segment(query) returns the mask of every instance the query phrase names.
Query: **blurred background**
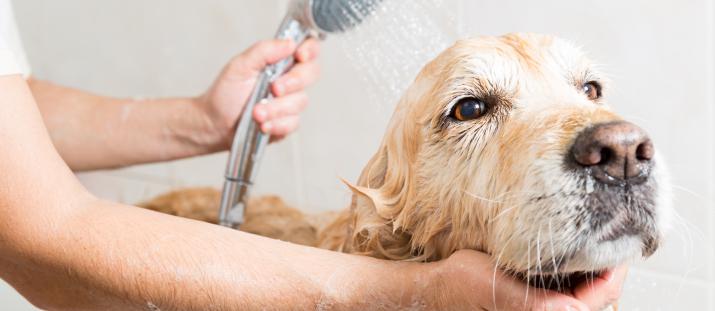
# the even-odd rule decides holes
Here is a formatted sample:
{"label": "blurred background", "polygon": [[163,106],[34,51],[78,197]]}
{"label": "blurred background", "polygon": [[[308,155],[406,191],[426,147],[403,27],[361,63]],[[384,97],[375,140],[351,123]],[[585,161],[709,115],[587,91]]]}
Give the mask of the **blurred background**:
{"label": "blurred background", "polygon": [[[610,94],[610,104],[620,113],[648,130],[668,162],[675,191],[675,206],[682,218],[661,250],[650,261],[634,265],[622,301],[622,310],[715,310],[715,230],[714,187],[715,165],[715,50],[715,6],[712,0],[613,0],[584,2],[564,0],[527,1],[447,0],[425,1],[385,0],[392,3],[367,25],[348,35],[330,38],[323,46],[323,78],[310,91],[312,101],[298,133],[268,149],[261,167],[256,193],[277,193],[292,205],[308,211],[336,210],[348,206],[349,194],[338,178],[355,179],[378,145],[397,98],[423,64],[458,37],[484,34],[495,35],[511,32],[534,32],[555,34],[577,43],[611,75],[614,89]],[[258,40],[272,37],[284,13],[287,0],[219,0],[197,1],[171,0],[15,0],[14,7],[34,77],[106,95],[122,97],[195,96],[203,92],[230,58]],[[223,153],[195,159],[109,171],[78,174],[83,183],[99,197],[132,204],[171,190],[194,186],[221,187],[227,154]],[[11,287],[0,283],[0,310],[34,310]]]}

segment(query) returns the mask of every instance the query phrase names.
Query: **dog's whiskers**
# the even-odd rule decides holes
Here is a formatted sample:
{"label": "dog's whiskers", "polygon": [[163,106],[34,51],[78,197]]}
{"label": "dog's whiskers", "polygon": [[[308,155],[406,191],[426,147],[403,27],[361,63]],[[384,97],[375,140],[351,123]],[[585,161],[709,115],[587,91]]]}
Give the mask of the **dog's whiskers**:
{"label": "dog's whiskers", "polygon": [[[689,268],[684,269],[682,274],[680,276],[680,280],[675,296],[678,296],[685,284],[685,281],[691,273],[692,273],[698,268],[693,266],[693,257],[694,241],[693,235],[698,235],[697,239],[701,241],[705,239],[704,233],[697,228],[694,224],[690,223],[680,215],[674,212],[673,215],[673,225],[681,227],[683,230],[671,230],[676,232],[682,243],[683,247],[683,252],[686,258],[686,264]],[[713,247],[706,243],[700,243],[700,245],[705,245],[705,247]],[[715,250],[711,250],[711,252]]]}
{"label": "dog's whiskers", "polygon": [[541,249],[541,233],[542,229],[540,225],[539,228],[537,232],[536,258],[537,268],[537,273],[539,277],[539,282],[542,288],[545,288],[545,280],[543,276],[542,258]]}
{"label": "dog's whiskers", "polygon": [[[505,192],[499,195],[497,195],[495,199],[491,199],[476,195],[466,190],[461,190],[466,194],[471,197],[484,202],[497,204],[501,204],[505,203],[504,201],[499,199],[511,194],[524,196],[536,194],[539,194],[539,192],[525,191],[513,191]],[[488,220],[488,223],[492,223],[509,212],[515,209],[517,207],[516,205],[499,212],[498,214]]]}
{"label": "dog's whiskers", "polygon": [[515,206],[508,208],[504,210],[499,213],[494,217],[488,220],[488,223],[492,224],[491,223],[497,220],[502,216],[511,211],[515,209],[518,206]]}
{"label": "dog's whiskers", "polygon": [[496,286],[497,280],[496,276],[499,268],[499,263],[506,249],[511,242],[514,238],[516,236],[511,236],[502,247],[502,248],[497,257],[494,268],[492,279],[492,295],[494,306],[495,311],[497,310],[496,299]]}
{"label": "dog's whiskers", "polygon": [[490,203],[503,203],[503,201],[499,201],[494,199],[490,199],[479,196],[475,194],[473,194],[465,190],[463,190],[464,193],[471,197],[479,200],[482,201]]}
{"label": "dog's whiskers", "polygon": [[536,195],[541,194],[541,192],[533,191],[508,191],[495,196],[494,198],[486,198],[472,193],[466,190],[461,190],[466,194],[473,198],[483,201],[491,203],[505,203],[501,199],[507,196],[512,194],[516,196],[507,197],[510,198],[515,198],[519,196]]}
{"label": "dog's whiskers", "polygon": [[706,198],[702,195],[696,192],[695,191],[682,186],[677,185],[672,183],[668,184],[674,189],[682,191],[685,193],[689,194],[696,198],[700,200],[706,200]]}
{"label": "dog's whiskers", "polygon": [[[549,230],[549,239],[551,251],[552,263],[554,271],[553,272],[556,277],[555,277],[557,289],[560,290],[561,286],[560,281],[558,277],[558,266],[557,266],[555,250],[553,240],[553,235],[552,222],[550,219],[548,224]],[[551,284],[548,285],[551,286]]]}
{"label": "dog's whiskers", "polygon": [[531,286],[530,284],[531,270],[531,265],[532,267],[531,260],[531,247],[533,240],[530,239],[528,244],[527,251],[527,278],[526,282],[527,286],[526,291],[524,303],[524,306],[527,306],[528,302],[529,291]]}

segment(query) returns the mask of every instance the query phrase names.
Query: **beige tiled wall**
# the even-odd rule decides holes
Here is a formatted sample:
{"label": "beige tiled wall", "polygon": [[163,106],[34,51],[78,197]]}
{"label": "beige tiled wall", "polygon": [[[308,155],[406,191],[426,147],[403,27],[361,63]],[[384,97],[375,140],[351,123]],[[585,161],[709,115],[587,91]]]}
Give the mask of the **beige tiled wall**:
{"label": "beige tiled wall", "polygon": [[[715,10],[711,0],[607,1],[584,2],[563,0],[530,1],[440,0],[429,4],[443,8],[434,15],[435,22],[462,34],[497,34],[516,31],[553,33],[579,43],[612,74],[615,90],[611,102],[620,113],[644,126],[651,134],[670,165],[675,187],[675,206],[683,218],[668,241],[652,260],[634,266],[625,291],[622,310],[714,310],[715,282],[713,271],[715,253],[713,185],[715,150],[713,56]],[[252,42],[272,35],[286,3],[282,0],[243,1],[109,0],[23,0],[14,2],[29,56],[38,77],[110,95],[138,97],[195,95],[204,90],[225,61]],[[348,194],[338,177],[354,180],[378,144],[392,109],[391,103],[374,103],[377,99],[395,97],[378,89],[370,77],[410,76],[416,59],[397,59],[400,51],[387,51],[382,70],[396,70],[395,75],[374,71],[366,76],[367,66],[379,64],[379,59],[356,65],[360,60],[350,48],[360,44],[348,40],[382,41],[379,23],[366,33],[333,39],[324,44],[322,80],[311,91],[312,105],[304,116],[301,132],[268,150],[258,182],[257,193],[278,193],[296,206],[315,211],[342,208],[348,202]],[[222,154],[189,160],[79,175],[83,183],[98,196],[127,203],[134,203],[175,188],[201,185],[220,186],[226,155]],[[404,48],[415,49],[415,44],[439,47],[445,40],[434,36],[435,29],[415,34]],[[12,305],[12,310],[31,309],[7,287],[0,290],[0,308]],[[391,27],[408,19],[384,20]]]}

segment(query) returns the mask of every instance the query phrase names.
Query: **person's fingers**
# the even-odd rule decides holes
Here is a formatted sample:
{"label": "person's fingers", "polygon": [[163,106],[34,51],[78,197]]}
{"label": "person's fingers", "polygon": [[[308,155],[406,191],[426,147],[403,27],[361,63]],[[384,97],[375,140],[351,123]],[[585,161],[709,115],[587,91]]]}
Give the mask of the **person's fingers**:
{"label": "person's fingers", "polygon": [[540,311],[590,311],[589,307],[584,303],[566,295],[552,291],[532,288],[531,291],[536,290],[537,292],[531,300],[527,301],[527,310]]}
{"label": "person's fingers", "polygon": [[318,57],[320,50],[319,40],[312,38],[307,40],[299,46],[294,56],[296,60],[296,65],[287,73],[272,84],[272,91],[275,96],[283,96],[303,89],[316,81],[320,73],[319,65],[313,61]]}
{"label": "person's fingers", "polygon": [[586,304],[593,310],[601,310],[617,302],[621,295],[622,291],[622,287],[628,271],[628,266],[621,266],[605,273],[597,277],[592,281],[586,281],[576,287],[573,292],[575,297]]}
{"label": "person's fingers", "polygon": [[303,111],[308,104],[308,98],[306,94],[301,92],[282,97],[276,98],[264,105],[257,105],[253,113],[253,117],[257,122],[262,123],[268,122],[290,116],[297,115]]}
{"label": "person's fingers", "polygon": [[320,73],[320,68],[317,62],[309,62],[305,63],[299,63],[293,67],[290,71],[281,77],[272,84],[272,91],[275,96],[284,96],[304,89],[308,86],[312,84],[317,80]]}
{"label": "person's fingers", "polygon": [[317,58],[320,52],[320,45],[318,40],[314,38],[310,38],[298,47],[298,49],[295,54],[295,59],[296,57],[297,62],[308,62],[313,60]]}
{"label": "person's fingers", "polygon": [[291,133],[295,131],[299,127],[300,117],[296,115],[294,115],[263,123],[261,126],[261,130],[265,133],[270,135],[275,138],[279,139],[286,136]]}
{"label": "person's fingers", "polygon": [[229,68],[236,70],[240,69],[261,70],[268,65],[275,63],[282,59],[289,57],[296,51],[296,44],[291,40],[283,40],[275,39],[258,42],[241,54],[232,60]]}

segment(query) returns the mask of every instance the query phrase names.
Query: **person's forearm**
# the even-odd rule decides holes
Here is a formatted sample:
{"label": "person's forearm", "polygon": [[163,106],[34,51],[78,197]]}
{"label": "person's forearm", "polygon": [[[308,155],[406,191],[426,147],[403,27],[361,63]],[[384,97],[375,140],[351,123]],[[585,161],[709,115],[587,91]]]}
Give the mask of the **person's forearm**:
{"label": "person's forearm", "polygon": [[33,303],[44,309],[91,310],[129,310],[133,309],[160,310],[250,310],[335,308],[340,309],[359,308],[356,297],[372,302],[399,301],[401,296],[385,294],[405,283],[406,269],[416,269],[413,265],[379,260],[293,245],[216,226],[98,200],[84,189],[55,151],[27,86],[20,76],[0,77],[0,142],[3,147],[0,153],[0,259],[0,275]]}
{"label": "person's forearm", "polygon": [[131,165],[177,159],[219,151],[226,148],[227,138],[216,133],[225,133],[227,129],[214,129],[212,123],[201,110],[196,101],[191,98],[181,99],[141,100],[107,98],[37,80],[29,80],[30,86],[52,138],[53,143],[63,158],[73,170],[78,171],[121,167]]}
{"label": "person's forearm", "polygon": [[411,265],[337,253],[294,245],[202,223],[177,218],[135,208],[107,203],[92,199],[77,202],[76,210],[70,217],[62,216],[60,226],[26,231],[23,237],[32,243],[20,245],[19,252],[27,255],[10,271],[4,271],[3,276],[42,308],[75,310],[86,309],[138,309],[153,305],[162,310],[305,310],[323,307],[327,309],[361,309],[363,303],[400,306],[403,302],[385,289],[400,288],[406,281],[406,269],[417,269]]}

